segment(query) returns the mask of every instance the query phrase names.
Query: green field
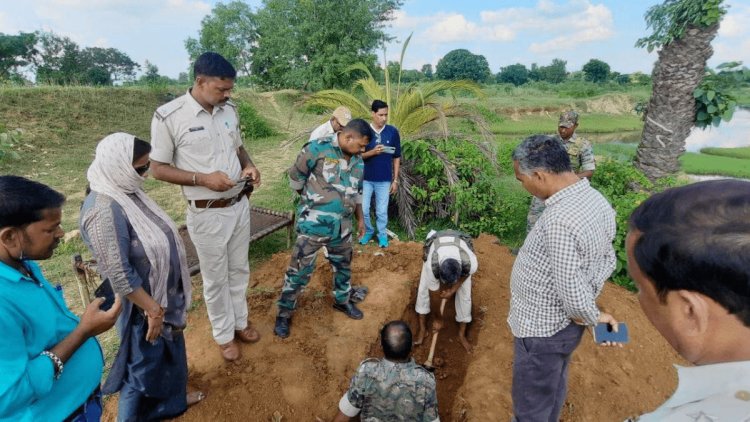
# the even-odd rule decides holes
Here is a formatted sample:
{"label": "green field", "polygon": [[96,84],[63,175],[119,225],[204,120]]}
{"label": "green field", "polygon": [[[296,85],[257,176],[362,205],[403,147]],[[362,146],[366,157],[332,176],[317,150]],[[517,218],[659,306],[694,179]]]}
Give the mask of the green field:
{"label": "green field", "polygon": [[737,147],[735,148],[703,148],[699,151],[703,154],[744,159],[750,160],[750,147]]}
{"label": "green field", "polygon": [[718,175],[741,178],[750,178],[750,160],[737,158],[688,152],[680,158],[683,171],[689,174],[704,175]]}

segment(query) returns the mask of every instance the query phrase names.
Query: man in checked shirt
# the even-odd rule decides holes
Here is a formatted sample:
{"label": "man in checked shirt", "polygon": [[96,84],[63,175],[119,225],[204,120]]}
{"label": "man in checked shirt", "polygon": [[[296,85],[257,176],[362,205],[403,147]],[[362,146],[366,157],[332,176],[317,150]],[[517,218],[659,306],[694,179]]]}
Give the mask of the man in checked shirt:
{"label": "man in checked shirt", "polygon": [[605,198],[589,185],[588,179],[580,177],[573,172],[568,154],[560,142],[551,136],[535,135],[524,140],[513,153],[515,175],[528,192],[544,201],[546,209],[528,235],[515,261],[511,277],[511,301],[508,322],[514,336],[514,357],[512,395],[515,421],[557,421],[566,396],[569,357],[580,342],[585,327],[607,322],[617,329],[617,322],[613,316],[599,310],[595,302],[606,280],[615,268],[616,259],[612,244],[616,229],[615,212]]}

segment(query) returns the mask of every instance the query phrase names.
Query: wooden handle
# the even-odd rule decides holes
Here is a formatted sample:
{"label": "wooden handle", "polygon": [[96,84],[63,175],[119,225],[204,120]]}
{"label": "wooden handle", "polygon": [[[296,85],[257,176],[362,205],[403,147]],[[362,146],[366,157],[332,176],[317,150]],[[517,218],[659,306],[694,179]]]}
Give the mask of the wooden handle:
{"label": "wooden handle", "polygon": [[447,301],[447,299],[442,299],[440,309],[440,316],[442,317],[444,314],[444,309],[446,305]]}
{"label": "wooden handle", "polygon": [[432,367],[432,364],[436,345],[437,339],[439,332],[440,331],[436,331],[433,335],[431,346],[428,356],[428,358],[424,365],[424,366],[428,367]]}

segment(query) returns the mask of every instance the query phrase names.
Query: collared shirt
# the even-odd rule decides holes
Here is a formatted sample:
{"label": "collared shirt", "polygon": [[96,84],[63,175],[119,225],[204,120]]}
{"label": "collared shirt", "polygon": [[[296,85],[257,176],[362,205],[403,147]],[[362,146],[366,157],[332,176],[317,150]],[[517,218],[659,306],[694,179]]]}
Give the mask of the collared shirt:
{"label": "collared shirt", "polygon": [[378,155],[373,156],[365,160],[365,167],[364,180],[371,182],[391,182],[393,178],[393,159],[401,157],[401,148],[400,135],[398,131],[394,126],[386,125],[378,131],[370,124],[373,133],[372,138],[366,147],[366,151],[370,151],[379,145],[389,146],[395,148],[395,152],[391,154],[384,152]]}
{"label": "collared shirt", "polygon": [[364,167],[360,154],[353,155],[348,161],[339,146],[336,135],[311,141],[304,145],[294,164],[288,171],[291,189],[302,191],[297,213],[297,231],[303,234],[320,237],[335,238],[344,238],[352,232],[351,217],[357,205],[362,203],[362,176]]}
{"label": "collared shirt", "polygon": [[330,119],[315,129],[311,134],[309,140],[311,141],[317,139],[323,138],[336,134],[332,126]]}
{"label": "collared shirt", "polygon": [[100,383],[104,361],[102,352],[96,339],[90,337],[78,348],[64,365],[63,372],[58,380],[54,380],[54,364],[49,357],[41,355],[43,351],[51,349],[65,338],[77,327],[79,320],[65,305],[61,290],[56,289],[46,280],[39,267],[32,260],[23,263],[34,278],[27,277],[5,263],[0,263],[0,421],[59,421],[64,419],[84,403]]}
{"label": "collared shirt", "polygon": [[593,171],[596,167],[592,144],[587,140],[574,134],[567,140],[563,140],[558,136],[569,155],[573,171],[577,173],[588,171]]}
{"label": "collared shirt", "polygon": [[615,253],[612,244],[616,232],[615,212],[605,198],[589,185],[588,180],[584,178],[553,195],[545,201],[546,209],[527,236],[514,264],[511,276],[511,302],[508,322],[515,337],[550,337],[567,326],[574,319],[582,321],[588,325],[595,325],[600,317],[595,301],[606,279],[610,276],[616,265]]}
{"label": "collared shirt", "polygon": [[[433,253],[439,242],[435,239],[430,248],[427,255],[427,261],[423,267],[421,275],[420,283],[424,283],[430,291],[437,291],[440,287],[439,279],[434,276],[432,269],[433,257]],[[457,246],[453,245],[442,245],[437,249],[438,265],[447,259],[454,259],[461,263],[461,255]],[[478,262],[475,254],[463,240],[459,240],[459,245],[467,254],[471,263],[469,275],[474,274],[478,268]],[[455,236],[442,236],[441,238],[448,242],[454,241]],[[432,230],[427,236],[428,239],[436,231]]]}
{"label": "collared shirt", "polygon": [[[221,106],[214,106],[212,113],[208,113],[193,97],[188,90],[186,94],[158,108],[153,117],[151,127],[151,139],[152,149],[150,156],[152,160],[168,164],[173,164],[176,168],[190,172],[209,173],[222,170],[231,180],[238,180],[241,176],[241,167],[237,152],[242,143],[238,116],[233,103],[229,102]],[[202,186],[182,186],[183,195],[189,200],[230,198],[238,195],[243,187],[239,185],[225,192],[216,192]]]}
{"label": "collared shirt", "polygon": [[395,421],[439,421],[435,377],[423,367],[415,363],[413,359],[403,363],[392,362],[386,359],[369,359],[362,362],[351,381],[349,389],[340,400],[339,405],[341,412],[350,417],[354,417],[361,412],[361,422]]}
{"label": "collared shirt", "polygon": [[676,366],[678,373],[678,386],[673,396],[653,412],[635,419],[639,422],[658,422],[731,421],[750,421],[750,361],[741,361],[689,367]]}

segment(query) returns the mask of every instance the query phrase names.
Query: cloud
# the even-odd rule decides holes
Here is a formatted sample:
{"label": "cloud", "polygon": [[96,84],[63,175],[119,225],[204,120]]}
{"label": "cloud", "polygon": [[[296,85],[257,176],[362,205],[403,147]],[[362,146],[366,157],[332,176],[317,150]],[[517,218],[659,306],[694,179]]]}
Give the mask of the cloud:
{"label": "cloud", "polygon": [[750,6],[731,5],[727,13],[722,20],[718,33],[719,37],[734,38],[747,37],[750,33],[747,23],[750,22]]}
{"label": "cloud", "polygon": [[494,25],[488,26],[469,21],[462,14],[454,13],[441,16],[434,24],[424,31],[424,35],[433,42],[442,43],[480,40],[487,41],[507,42],[515,39],[515,32],[509,28],[501,25]]}
{"label": "cloud", "polygon": [[10,34],[14,34],[18,32],[18,28],[17,28],[12,24],[12,20],[8,18],[6,14],[0,11],[0,33]]}

